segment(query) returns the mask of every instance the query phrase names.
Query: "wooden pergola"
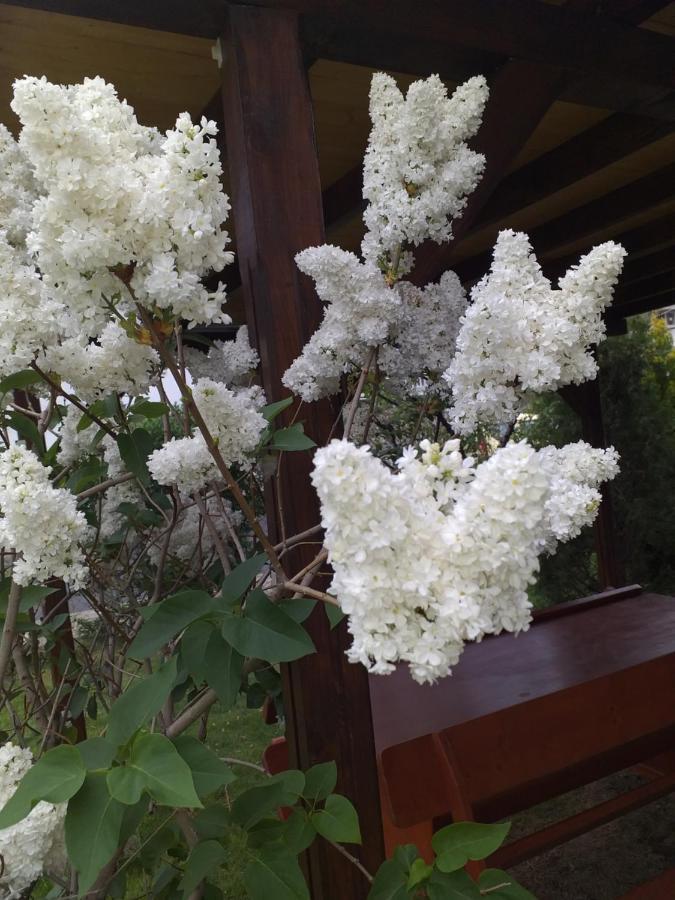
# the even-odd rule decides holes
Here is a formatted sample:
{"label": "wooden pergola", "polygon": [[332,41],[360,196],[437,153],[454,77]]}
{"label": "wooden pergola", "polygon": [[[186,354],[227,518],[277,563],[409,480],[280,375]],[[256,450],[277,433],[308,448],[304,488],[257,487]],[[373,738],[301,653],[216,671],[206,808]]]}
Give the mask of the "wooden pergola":
{"label": "wooden pergola", "polygon": [[[271,402],[283,395],[281,376],[318,324],[322,312],[309,280],[299,274],[292,258],[301,249],[327,241],[356,250],[362,236],[361,161],[368,133],[367,94],[372,71],[385,68],[403,84],[436,72],[451,86],[474,74],[485,74],[492,89],[483,124],[473,144],[487,156],[486,172],[447,246],[422,246],[414,279],[425,284],[452,266],[468,284],[485,272],[496,233],[503,226],[527,230],[548,275],[557,276],[594,244],[613,237],[628,248],[627,263],[607,322],[614,333],[622,330],[625,317],[675,303],[675,5],[661,0],[277,0],[251,0],[246,4],[216,0],[22,0],[0,5],[0,122],[17,125],[9,106],[12,78],[29,73],[68,83],[96,73],[114,83],[144,123],[167,129],[182,110],[216,119],[222,125],[227,187],[232,200],[238,271],[226,273],[234,321],[247,320],[261,355],[263,384]],[[358,804],[364,837],[363,863],[374,870],[384,854],[369,682],[364,669],[345,662],[346,630],[330,631],[324,616],[313,614],[309,626],[320,652],[285,668],[285,692],[291,760],[302,768],[324,758],[338,761],[342,790]],[[309,480],[310,455],[295,454],[292,468],[283,465],[278,483],[287,533],[301,532],[316,523],[318,509]],[[363,897],[363,878],[349,863],[324,844],[310,854],[308,868],[313,897]],[[621,583],[606,506],[598,538],[604,585]],[[320,443],[332,428],[336,410],[327,402],[303,409],[307,431]],[[572,398],[585,413],[586,435],[596,443],[603,442],[598,399],[592,389]],[[268,513],[273,530],[280,531],[277,499],[269,492]]]}

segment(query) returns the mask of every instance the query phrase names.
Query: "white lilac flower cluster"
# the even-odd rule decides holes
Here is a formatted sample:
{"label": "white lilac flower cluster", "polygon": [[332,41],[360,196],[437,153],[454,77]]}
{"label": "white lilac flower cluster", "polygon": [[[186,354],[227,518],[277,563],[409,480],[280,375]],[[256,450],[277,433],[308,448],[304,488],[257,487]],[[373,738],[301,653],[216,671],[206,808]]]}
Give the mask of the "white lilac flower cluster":
{"label": "white lilac flower cluster", "polygon": [[297,267],[314,279],[318,295],[325,304],[324,320],[283,377],[284,384],[305,401],[312,401],[338,392],[341,375],[358,370],[365,364],[372,349],[379,345],[378,367],[394,384],[404,388],[427,373],[440,376],[452,359],[461,316],[466,306],[465,293],[455,273],[446,272],[439,282],[420,289],[405,281],[390,287],[378,267],[369,262],[362,263],[354,254],[330,245],[304,250],[296,256]]}
{"label": "white lilac flower cluster", "polygon": [[68,466],[72,465],[91,452],[93,434],[89,429],[77,430],[82,421],[83,412],[72,404],[66,406],[59,404],[58,409],[62,416],[59,433],[60,441],[56,459],[61,466]]}
{"label": "white lilac flower cluster", "polygon": [[499,233],[490,272],[472,290],[472,302],[465,315],[457,340],[457,353],[444,376],[452,388],[454,403],[451,420],[458,433],[470,433],[478,424],[499,425],[513,421],[521,410],[525,393],[546,391],[593,378],[598,370],[590,348],[604,337],[605,329],[602,314],[609,304],[625,255],[625,249],[611,241],[595,247],[567,272],[555,290],[543,274],[526,235],[508,230]]}
{"label": "white lilac flower cluster", "polygon": [[319,296],[326,305],[323,322],[282,378],[284,384],[308,402],[337,392],[341,375],[354,367],[360,368],[365,362],[370,349],[384,342],[400,315],[402,300],[398,290],[389,286],[379,268],[372,262],[362,262],[352,253],[331,245],[325,245],[304,250],[295,257],[300,270],[313,278]]}
{"label": "white lilac flower cluster", "polygon": [[538,569],[538,555],[574,535],[595,517],[597,485],[617,472],[615,451],[594,450],[583,444],[537,452],[524,442],[509,444],[479,466],[461,456],[457,440],[440,447],[423,442],[420,453],[410,449],[398,463],[399,472],[394,474],[366,448],[335,440],[316,453],[313,480],[321,502],[322,523],[334,573],[332,587],[347,615],[353,642],[347,656],[378,674],[390,673],[397,662],[408,662],[413,678],[423,684],[447,675],[460,657],[464,643],[502,630],[517,631],[527,628],[531,617],[527,589]]}
{"label": "white lilac flower cluster", "polygon": [[247,375],[258,366],[259,360],[257,352],[250,346],[247,326],[241,326],[237,332],[235,341],[215,341],[207,353],[188,347],[184,352],[186,365],[194,381],[207,376],[227,384],[237,384]]}
{"label": "white lilac flower cluster", "polygon": [[438,75],[413,83],[404,97],[391,76],[377,72],[372,78],[370,95],[370,113],[372,128],[364,160],[364,198],[369,202],[364,215],[367,232],[363,245],[364,257],[374,262],[384,255],[390,259],[398,245],[416,245],[429,238],[439,243],[450,240],[452,232],[449,219],[461,213],[469,193],[476,187],[484,166],[484,157],[468,148],[466,142],[478,129],[488,94],[487,84],[483,77],[474,77],[458,87],[450,98]]}
{"label": "white lilac flower cluster", "polygon": [[193,124],[187,114],[180,114],[175,127],[164,136],[138,124],[132,108],[118,98],[113,87],[97,77],[78,84],[59,87],[42,78],[26,77],[15,82],[12,106],[22,123],[20,143],[45,194],[35,202],[28,246],[50,291],[67,312],[63,325],[71,336],[95,337],[109,318],[108,303],[132,304],[114,270],[133,267],[132,286],[136,296],[144,305],[193,322],[227,321],[220,308],[225,298],[222,287],[210,294],[200,281],[211,270],[219,271],[233,259],[226,247],[229,235],[222,229],[230,206],[219,182],[222,170],[215,141],[216,125],[203,119],[200,125]]}
{"label": "white lilac flower cluster", "polygon": [[548,447],[539,450],[538,456],[548,473],[551,487],[546,509],[547,517],[546,533],[551,536],[546,550],[552,551],[557,541],[575,538],[595,516],[602,498],[599,489],[602,483],[615,477],[619,470],[619,458],[615,448],[603,449],[592,448],[588,443],[581,441],[560,448]]}
{"label": "white lilac flower cluster", "polygon": [[58,340],[61,306],[49,296],[35,268],[26,262],[25,255],[8,241],[6,233],[0,230],[0,282],[3,286],[0,295],[0,377],[5,377],[26,368],[43,346],[53,344]]}
{"label": "white lilac flower cluster", "polygon": [[[193,398],[211,434],[217,443],[219,451],[227,467],[234,464],[249,465],[248,455],[256,448],[267,422],[260,410],[265,404],[265,395],[258,386],[232,390],[225,385],[208,378],[202,378],[193,385]],[[174,438],[152,453],[148,460],[149,470],[157,482],[164,485],[178,485],[181,491],[189,494],[199,490],[212,481],[222,480],[218,469],[201,433],[181,438]]]}
{"label": "white lilac flower cluster", "polygon": [[52,372],[59,374],[74,390],[78,397],[88,403],[113,392],[141,394],[147,390],[159,369],[159,355],[156,350],[128,336],[125,330],[115,321],[109,321],[102,329],[96,342],[88,342],[85,337],[67,338],[44,353],[45,366]]}
{"label": "white lilac flower cluster", "polygon": [[412,258],[406,248],[428,239],[441,242],[451,239],[450,219],[461,212],[483,169],[484,157],[468,148],[465,141],[477,131],[488,92],[484,78],[477,77],[460,86],[450,98],[438,76],[412,83],[405,98],[389,75],[377,74],[372,79],[370,111],[372,128],[364,162],[364,197],[368,202],[364,215],[367,232],[362,245],[364,263],[355,255],[333,246],[311,247],[295,256],[299,269],[314,279],[318,295],[325,305],[323,322],[284,376],[284,384],[308,402],[337,392],[341,375],[362,368],[374,346],[381,346],[378,367],[400,389],[405,389],[421,378],[444,371],[452,358],[458,320],[465,307],[465,296],[456,275],[447,272],[438,285],[429,285],[422,291],[408,283],[394,284],[398,276],[410,268]]}
{"label": "white lilac flower cluster", "polygon": [[77,510],[75,495],[64,489],[54,488],[49,480],[50,469],[43,466],[33,452],[19,445],[15,445],[0,453],[0,546],[7,550],[14,549],[19,554],[13,566],[12,577],[18,584],[41,583],[50,578],[61,578],[72,588],[79,588],[87,582],[88,575],[80,545],[88,539],[89,531],[84,515]]}
{"label": "white lilac flower cluster", "polygon": [[11,134],[5,126],[0,123],[0,170],[2,177],[0,184],[0,222],[7,241],[12,247],[25,252],[25,241],[32,224],[32,208],[39,192],[32,168]]}
{"label": "white lilac flower cluster", "polygon": [[[32,884],[45,872],[62,873],[65,868],[64,820],[66,811],[66,804],[54,805],[40,800],[27,816],[13,826],[0,830],[0,853],[3,863],[0,879],[0,895],[7,900],[23,897]],[[19,783],[33,764],[31,751],[7,742],[0,749],[0,808],[4,807],[14,794]]]}
{"label": "white lilac flower cluster", "polygon": [[423,380],[425,392],[448,394],[448,386],[441,376],[452,361],[463,314],[466,309],[466,294],[456,273],[447,270],[437,284],[428,284],[423,290],[404,280],[397,285],[402,301],[401,314],[386,343],[379,348],[378,365],[381,371],[385,373],[391,385],[398,386],[402,393],[414,393],[414,386],[419,390],[419,379]]}

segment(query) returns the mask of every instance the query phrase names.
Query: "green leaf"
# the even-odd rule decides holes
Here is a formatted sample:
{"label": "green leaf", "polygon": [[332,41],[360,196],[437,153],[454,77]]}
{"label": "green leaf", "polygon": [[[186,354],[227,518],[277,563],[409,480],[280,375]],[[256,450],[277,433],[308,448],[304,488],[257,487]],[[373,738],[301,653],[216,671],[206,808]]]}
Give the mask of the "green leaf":
{"label": "green leaf", "polygon": [[159,711],[172,688],[177,676],[177,658],[173,657],[152,675],[140,678],[122,693],[110,709],[106,739],[116,747],[124,743],[149,719]]}
{"label": "green leaf", "polygon": [[200,837],[204,839],[222,839],[225,831],[231,824],[231,818],[229,810],[222,804],[211,804],[197,812],[193,820],[194,827]]}
{"label": "green leaf", "polygon": [[120,414],[120,403],[118,394],[113,392],[97,400],[89,406],[89,411],[100,418],[119,418]]}
{"label": "green leaf", "polygon": [[9,412],[5,412],[5,425],[14,429],[21,438],[33,447],[40,447],[42,440],[37,427],[34,421],[16,410]]}
{"label": "green leaf", "polygon": [[32,608],[38,606],[46,597],[55,593],[54,587],[49,587],[33,585],[29,585],[22,588],[19,608],[20,612],[25,612]]}
{"label": "green leaf", "polygon": [[248,790],[237,797],[232,806],[232,819],[247,831],[263,818],[284,806],[291,806],[296,803],[304,787],[304,774],[296,770],[288,770],[267,779],[265,783]]}
{"label": "green leaf", "polygon": [[215,631],[211,635],[205,651],[205,681],[217,693],[224,712],[234,705],[241,686],[243,662],[243,657]]}
{"label": "green leaf", "polygon": [[184,897],[188,896],[206,876],[212,873],[225,859],[227,854],[223,846],[215,840],[207,840],[196,845],[191,851],[186,864],[183,877],[179,885],[182,889]]}
{"label": "green leaf", "polygon": [[145,417],[151,419],[158,418],[170,412],[169,406],[161,402],[151,401],[142,399],[135,402],[131,408],[131,412]]}
{"label": "green leaf", "polygon": [[147,462],[148,457],[155,449],[153,438],[145,429],[137,429],[130,433],[120,433],[117,437],[117,443],[120,454],[127,470],[135,475],[142,484],[149,485],[152,480],[148,469]]}
{"label": "green leaf", "polygon": [[[38,605],[44,598],[56,592],[54,587],[48,587],[33,585],[29,585],[21,588],[21,593],[19,607],[19,612],[22,613],[26,612],[31,608]],[[5,616],[11,585],[11,577],[6,577],[0,581],[0,614]]]}
{"label": "green leaf", "polygon": [[189,624],[214,610],[214,600],[207,592],[196,590],[186,590],[167,598],[157,605],[157,610],[143,625],[129,647],[129,655],[137,659],[143,659],[151,656],[172,639]]}
{"label": "green leaf", "polygon": [[408,900],[409,896],[406,886],[407,880],[407,872],[394,860],[387,860],[379,868],[374,878],[367,900]]}
{"label": "green leaf", "polygon": [[331,794],[327,798],[323,809],[315,811],[310,814],[310,820],[318,833],[329,840],[341,843],[361,843],[361,837],[357,813],[351,802],[344,796],[337,794]]}
{"label": "green leaf", "polygon": [[169,739],[158,733],[140,735],[134,742],[125,765],[112,769],[107,775],[109,792],[121,802],[130,805],[138,803],[142,792],[146,791],[160,805],[195,808],[202,806],[195,789],[190,769]]}
{"label": "green leaf", "polygon": [[261,410],[262,414],[269,423],[281,412],[293,404],[293,395],[269,404]]}
{"label": "green leaf", "polygon": [[180,756],[187,764],[191,771],[195,789],[200,796],[212,793],[222,786],[235,781],[236,777],[230,768],[210,749],[194,737],[186,735],[182,735],[172,740]]}
{"label": "green leaf", "polygon": [[211,636],[214,632],[218,634],[217,627],[211,622],[202,619],[198,619],[187,627],[181,638],[180,649],[182,663],[198,685],[206,679],[206,649]]}
{"label": "green leaf", "polygon": [[406,886],[408,890],[412,890],[425,880],[429,878],[433,871],[433,866],[427,864],[420,856],[414,860],[410,869]]}
{"label": "green leaf", "polygon": [[292,812],[284,824],[283,841],[293,854],[298,854],[305,851],[312,843],[316,836],[316,831],[305,812],[296,808]]}
{"label": "green leaf", "polygon": [[105,773],[88,773],[78,793],[69,801],[65,821],[65,835],[68,858],[79,874],[79,889],[82,894],[93,884],[101,869],[110,861],[117,849],[125,807],[109,795]]}
{"label": "green leaf", "polygon": [[41,376],[36,372],[30,369],[26,369],[12,374],[0,380],[0,395],[3,395],[12,390],[18,389],[20,390],[25,389],[31,385],[41,381]]}
{"label": "green leaf", "polygon": [[7,828],[27,816],[35,804],[42,800],[52,803],[61,803],[67,801],[77,793],[85,779],[86,771],[82,757],[75,746],[60,745],[47,752],[27,771],[14,794],[0,812],[0,829]]}
{"label": "green leaf", "polygon": [[450,873],[445,873],[435,870],[428,881],[424,886],[427,892],[428,900],[484,900],[477,885],[464,869]]}
{"label": "green leaf", "polygon": [[436,833],[432,839],[432,846],[437,855],[436,866],[440,871],[448,873],[462,868],[468,860],[483,860],[496,850],[503,842],[510,830],[510,823],[488,825],[472,822],[460,822],[447,826]]}
{"label": "green leaf", "polygon": [[[481,891],[485,892],[489,889],[485,896],[499,900],[536,900],[533,894],[517,883],[512,875],[502,870],[496,869],[487,869],[480,873],[478,881],[478,885]],[[498,890],[494,889],[501,885],[506,885]]]}
{"label": "green leaf", "polygon": [[285,598],[278,602],[278,607],[295,621],[300,624],[306,620],[312,612],[318,601],[303,597]]}
{"label": "green leaf", "polygon": [[200,837],[204,839],[221,839],[225,831],[231,824],[231,818],[229,810],[222,804],[212,804],[207,806],[196,814],[193,820],[194,827]]}
{"label": "green leaf", "polygon": [[240,653],[245,656],[261,658],[273,663],[293,661],[315,651],[314,644],[304,628],[271,602],[262,591],[256,590],[249,596],[243,616],[225,615],[223,619],[222,632],[226,640]]}
{"label": "green leaf", "polygon": [[330,603],[324,603],[323,606],[329,621],[331,631],[345,618],[345,614],[340,607]]}
{"label": "green leaf", "polygon": [[259,858],[253,861],[244,872],[244,881],[249,897],[253,900],[301,900],[309,900],[310,895],[296,856],[282,846],[270,845],[262,850]]}
{"label": "green leaf", "polygon": [[298,422],[289,427],[275,431],[270,442],[269,447],[280,451],[300,451],[310,449],[316,446],[315,442],[308,436],[304,434],[304,429],[303,424]]}
{"label": "green leaf", "polygon": [[106,769],[111,765],[116,753],[116,747],[103,737],[97,736],[81,742],[76,745],[87,770]]}
{"label": "green leaf", "polygon": [[315,801],[325,800],[332,792],[335,788],[337,781],[337,767],[334,761],[315,765],[308,770],[305,774],[306,781],[303,796],[307,799]]}
{"label": "green leaf", "polygon": [[267,560],[267,554],[261,553],[253,556],[241,563],[224,579],[221,591],[221,597],[228,606],[233,606],[244,594]]}

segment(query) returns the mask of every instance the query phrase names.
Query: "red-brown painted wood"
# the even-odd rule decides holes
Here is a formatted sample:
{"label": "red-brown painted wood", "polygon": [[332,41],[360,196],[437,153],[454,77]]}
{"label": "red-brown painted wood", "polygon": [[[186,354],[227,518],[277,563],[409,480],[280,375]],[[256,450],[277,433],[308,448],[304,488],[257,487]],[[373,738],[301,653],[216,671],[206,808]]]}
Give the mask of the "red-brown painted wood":
{"label": "red-brown painted wood", "polygon": [[[324,242],[320,179],[315,148],[312,109],[298,34],[298,18],[293,12],[238,6],[229,8],[229,28],[224,36],[225,69],[223,87],[224,115],[237,246],[248,323],[260,353],[263,384],[270,401],[288,394],[280,379],[319,323],[322,311],[310,280],[298,272],[293,256],[303,248]],[[336,760],[340,775],[339,789],[353,800],[359,811],[364,844],[360,853],[365,867],[375,871],[384,853],[366,670],[348,663],[344,654],[347,638],[344,626],[331,632],[323,609],[317,608],[307,623],[319,653],[284,668],[284,693],[291,764],[305,768],[318,761]],[[311,455],[307,452],[284,455],[276,484],[267,486],[267,519],[275,538],[303,531],[318,522],[318,502],[310,481]],[[311,850],[308,869],[313,898],[364,898],[368,884],[359,871],[322,840]],[[308,433],[320,444],[328,437],[336,412],[327,402],[305,405],[300,412]],[[300,546],[293,561],[301,565],[313,557],[317,547]]]}
{"label": "red-brown painted wood", "polygon": [[449,813],[459,794],[479,818],[503,815],[672,748],[675,734],[675,599],[654,594],[641,594],[606,605],[583,607],[573,614],[540,622],[520,636],[504,635],[467,647],[452,676],[428,687],[415,684],[402,666],[388,678],[370,677],[376,743],[387,788],[390,818],[400,828]]}

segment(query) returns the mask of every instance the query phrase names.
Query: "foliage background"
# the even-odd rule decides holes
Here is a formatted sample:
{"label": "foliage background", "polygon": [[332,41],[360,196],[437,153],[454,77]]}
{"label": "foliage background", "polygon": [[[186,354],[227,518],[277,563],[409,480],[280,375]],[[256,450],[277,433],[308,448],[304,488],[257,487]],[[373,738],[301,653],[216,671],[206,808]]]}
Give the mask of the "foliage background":
{"label": "foliage background", "polygon": [[[675,507],[672,502],[675,491],[675,350],[664,320],[641,315],[630,320],[628,334],[608,338],[599,348],[599,379],[607,443],[616,446],[621,458],[621,471],[610,487],[619,555],[624,562],[626,583],[638,583],[647,589],[665,593],[675,593]],[[532,590],[532,599],[537,606],[545,606],[593,593],[598,589],[596,559],[591,528],[574,540],[559,546],[555,556],[543,559],[539,578]],[[516,437],[527,438],[536,448],[552,444],[559,446],[581,439],[580,421],[557,393],[537,396],[516,428]]]}

